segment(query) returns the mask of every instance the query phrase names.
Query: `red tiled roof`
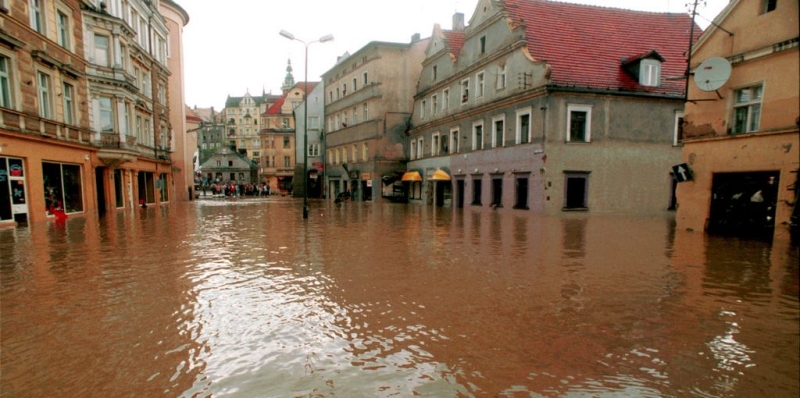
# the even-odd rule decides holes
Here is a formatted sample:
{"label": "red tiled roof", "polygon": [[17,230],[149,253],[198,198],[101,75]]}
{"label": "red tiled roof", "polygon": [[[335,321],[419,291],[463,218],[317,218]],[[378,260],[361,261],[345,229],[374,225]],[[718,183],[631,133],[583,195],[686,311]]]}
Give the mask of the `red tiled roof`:
{"label": "red tiled roof", "polygon": [[[524,25],[529,53],[537,60],[546,61],[551,67],[551,83],[556,85],[683,95],[685,80],[666,80],[667,77],[684,76],[686,68],[685,54],[688,49],[692,18],[686,14],[658,13],[564,3],[541,0],[507,0],[501,3],[514,23]],[[636,79],[622,68],[622,62],[633,54],[642,54],[656,50],[665,60],[662,65],[660,87],[647,87],[639,85]],[[703,31],[695,25],[694,42]]]}
{"label": "red tiled roof", "polygon": [[[290,90],[285,93],[270,106],[262,115],[277,115],[282,114],[282,107],[288,94]],[[292,89],[299,89],[304,90],[307,96],[320,82],[299,82],[294,85]]]}
{"label": "red tiled roof", "polygon": [[446,39],[450,49],[450,53],[457,57],[460,52],[465,40],[465,32],[462,30],[457,31],[451,30],[443,30],[442,32]]}
{"label": "red tiled roof", "polygon": [[282,109],[281,109],[285,101],[286,97],[286,95],[284,95],[281,97],[267,109],[264,113],[264,115],[272,115],[281,114]]}

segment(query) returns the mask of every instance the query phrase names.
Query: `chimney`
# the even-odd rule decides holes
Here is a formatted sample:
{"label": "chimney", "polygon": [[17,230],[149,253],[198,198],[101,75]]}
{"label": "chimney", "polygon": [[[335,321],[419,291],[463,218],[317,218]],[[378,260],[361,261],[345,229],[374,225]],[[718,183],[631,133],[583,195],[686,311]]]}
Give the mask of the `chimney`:
{"label": "chimney", "polygon": [[460,31],[464,30],[465,26],[464,25],[464,14],[458,12],[453,15],[453,23],[452,30],[456,31]]}
{"label": "chimney", "polygon": [[411,43],[414,43],[420,41],[421,37],[420,33],[416,33],[412,35],[411,39]]}

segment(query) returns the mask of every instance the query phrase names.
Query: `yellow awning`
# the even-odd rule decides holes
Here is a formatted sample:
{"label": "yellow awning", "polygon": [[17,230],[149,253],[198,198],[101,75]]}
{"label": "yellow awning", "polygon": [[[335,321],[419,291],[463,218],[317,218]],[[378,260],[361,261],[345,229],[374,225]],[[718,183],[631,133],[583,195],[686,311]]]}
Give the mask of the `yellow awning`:
{"label": "yellow awning", "polygon": [[430,180],[437,181],[447,181],[451,180],[451,178],[449,174],[443,170],[441,169],[437,169],[433,174]]}
{"label": "yellow awning", "polygon": [[409,171],[404,173],[401,180],[404,181],[422,181],[422,178],[419,172],[415,171]]}

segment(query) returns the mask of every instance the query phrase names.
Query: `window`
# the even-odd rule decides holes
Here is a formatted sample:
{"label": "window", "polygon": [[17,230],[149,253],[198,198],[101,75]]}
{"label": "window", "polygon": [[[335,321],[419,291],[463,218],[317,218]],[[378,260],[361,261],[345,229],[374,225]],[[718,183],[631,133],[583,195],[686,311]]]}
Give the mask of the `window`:
{"label": "window", "polygon": [[530,137],[531,133],[530,128],[531,108],[525,108],[516,112],[516,144],[521,144],[530,142]]}
{"label": "window", "polygon": [[571,172],[565,171],[564,198],[564,210],[575,209],[587,209],[588,181],[589,172]]}
{"label": "window", "polygon": [[[94,39],[94,53],[95,63],[99,66],[107,67],[110,66],[109,47],[109,37],[107,36],[95,34]],[[144,83],[146,84],[146,80]]]}
{"label": "window", "polygon": [[288,168],[291,167],[291,160],[290,156],[284,156],[284,167]]}
{"label": "window", "polygon": [[51,81],[50,76],[42,72],[37,72],[38,91],[38,95],[40,116],[47,118],[52,118],[53,112],[52,100],[51,85]]}
{"label": "window", "polygon": [[366,162],[368,159],[368,144],[367,142],[363,142],[362,145],[362,161]]}
{"label": "window", "polygon": [[458,153],[459,151],[459,130],[460,129],[456,128],[455,129],[451,129],[450,133],[451,137],[451,149],[452,153]]}
{"label": "window", "polygon": [[418,141],[414,140],[410,142],[410,151],[409,156],[410,160],[414,160],[416,159],[417,149],[417,142]]}
{"label": "window", "polygon": [[425,119],[426,114],[427,102],[427,101],[423,99],[421,102],[420,113],[420,119]]}
{"label": "window", "polygon": [[515,195],[515,200],[514,209],[529,209],[528,202],[529,181],[527,177],[517,177],[515,181],[515,186],[516,190]]}
{"label": "window", "polygon": [[83,211],[81,166],[70,164],[42,162],[42,169],[46,209],[44,210],[49,212],[51,206],[56,207],[62,207],[66,213],[75,213]]}
{"label": "window", "polygon": [[355,162],[357,161],[357,145],[355,144],[354,143],[351,147],[351,149],[352,161]]}
{"label": "window", "polygon": [[479,72],[476,76],[476,98],[481,98],[484,94],[484,72]]}
{"label": "window", "polygon": [[436,65],[435,64],[432,68],[432,79],[435,83],[436,79],[437,81],[438,69]]}
{"label": "window", "polygon": [[472,150],[483,150],[483,139],[484,141],[483,132],[483,121],[477,122],[473,124],[472,146]]}
{"label": "window", "polygon": [[480,54],[484,54],[486,51],[486,36],[482,36],[479,40],[480,44]]}
{"label": "window", "polygon": [[506,87],[506,67],[505,65],[501,65],[499,66],[498,67],[497,75],[496,88],[498,89],[502,89]]}
{"label": "window", "polygon": [[473,188],[472,193],[472,200],[471,204],[474,205],[480,206],[481,204],[482,182],[481,178],[479,177],[472,180],[473,184],[472,185]]}
{"label": "window", "polygon": [[421,136],[418,140],[417,150],[417,154],[416,158],[419,159],[423,158],[424,139]]}
{"label": "window", "polygon": [[736,90],[735,91],[734,120],[732,133],[737,134],[757,131],[759,127],[761,104],[763,93],[763,85],[757,85]]}
{"label": "window", "polygon": [[432,135],[432,140],[431,144],[432,146],[431,151],[431,155],[433,156],[437,156],[439,155],[440,143],[440,135],[439,133],[435,133],[433,134]]}
{"label": "window", "polygon": [[73,125],[76,124],[75,118],[74,95],[74,88],[71,84],[64,82],[62,85],[62,91],[63,107],[64,109],[63,114],[65,123]]}
{"label": "window", "polygon": [[442,110],[446,110],[449,108],[450,90],[448,89],[444,89],[442,95],[443,102],[442,103]]}
{"label": "window", "polygon": [[363,72],[362,77],[362,86],[366,86],[368,83],[368,74],[367,72]]}
{"label": "window", "polygon": [[342,84],[342,95],[345,96],[347,95],[347,84],[346,82]]}
{"label": "window", "polygon": [[674,134],[673,145],[678,145],[682,144],[683,139],[684,111],[676,111],[675,113]]}
{"label": "window", "polygon": [[657,60],[653,59],[643,59],[640,64],[640,72],[639,81],[641,85],[655,87],[659,86],[660,78],[661,62]]}
{"label": "window", "polygon": [[45,27],[44,6],[44,0],[30,0],[30,9],[31,27],[37,32],[43,35],[45,34]]}
{"label": "window", "polygon": [[319,156],[320,151],[318,150],[320,149],[319,144],[310,144],[308,148],[308,156],[310,156],[314,157]]}
{"label": "window", "polygon": [[364,103],[362,107],[362,121],[366,121],[369,120],[368,111],[368,104],[366,103]]}
{"label": "window", "polygon": [[100,97],[98,101],[99,106],[100,120],[100,132],[109,132],[113,131],[113,116],[112,99],[109,97]]}
{"label": "window", "polygon": [[463,104],[467,103],[469,96],[469,81],[470,80],[466,79],[461,81],[461,103]]}
{"label": "window", "polygon": [[502,177],[492,177],[492,188],[491,207],[502,207],[503,180]]}
{"label": "window", "polygon": [[342,161],[343,163],[347,163],[348,161],[348,153],[346,148],[342,148]]}
{"label": "window", "polygon": [[431,114],[435,115],[437,113],[438,105],[438,97],[435,93],[431,98]]}
{"label": "window", "polygon": [[448,154],[449,144],[449,139],[450,139],[448,134],[444,134],[441,136],[440,147],[440,153],[444,154]]}
{"label": "window", "polygon": [[566,142],[590,142],[591,138],[591,106],[585,105],[568,105],[568,114],[566,138]]}
{"label": "window", "polygon": [[357,91],[357,78],[354,77],[352,80],[352,87],[354,92]]}
{"label": "window", "polygon": [[500,116],[492,119],[493,130],[492,135],[492,147],[494,148],[506,146],[505,145],[504,116]]}
{"label": "window", "polygon": [[283,148],[290,148],[290,141],[289,137],[283,137]]}
{"label": "window", "polygon": [[763,13],[767,13],[775,10],[777,5],[777,0],[763,0]]}
{"label": "window", "polygon": [[352,122],[354,125],[358,123],[358,116],[357,109],[358,108],[354,107],[352,109]]}
{"label": "window", "polygon": [[0,55],[0,106],[6,108],[13,108],[12,86],[11,63],[11,59],[3,55]]}
{"label": "window", "polygon": [[70,43],[70,34],[69,17],[63,12],[59,10],[57,13],[57,36],[58,44],[64,48],[69,49]]}

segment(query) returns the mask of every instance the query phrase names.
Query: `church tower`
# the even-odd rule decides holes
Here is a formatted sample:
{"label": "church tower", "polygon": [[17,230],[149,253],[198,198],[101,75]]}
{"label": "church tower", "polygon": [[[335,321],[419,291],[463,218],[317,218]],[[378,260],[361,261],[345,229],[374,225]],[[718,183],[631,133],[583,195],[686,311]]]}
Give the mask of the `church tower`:
{"label": "church tower", "polygon": [[286,69],[287,73],[283,84],[281,88],[284,94],[293,88],[295,84],[294,78],[292,74],[293,69],[292,68],[290,58],[287,61],[287,67]]}

